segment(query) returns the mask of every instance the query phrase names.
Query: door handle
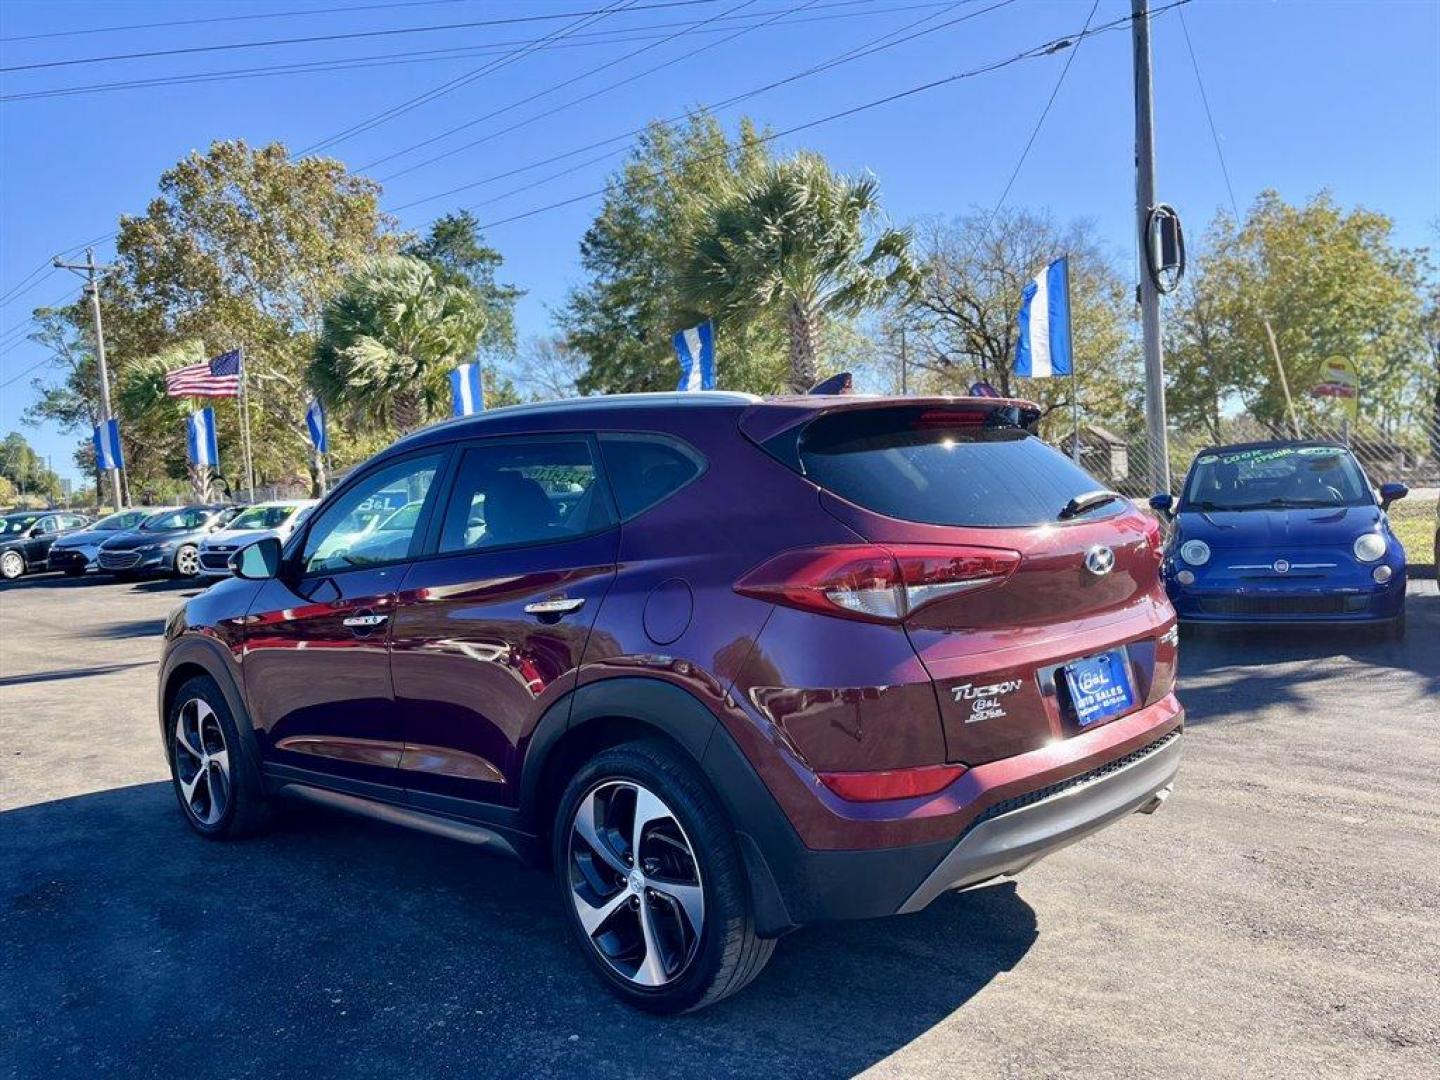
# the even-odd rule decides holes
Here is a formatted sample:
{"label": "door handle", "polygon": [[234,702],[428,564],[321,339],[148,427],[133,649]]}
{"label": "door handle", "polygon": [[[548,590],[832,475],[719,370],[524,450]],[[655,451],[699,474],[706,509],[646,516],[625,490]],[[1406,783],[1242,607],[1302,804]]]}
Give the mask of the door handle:
{"label": "door handle", "polygon": [[382,625],[389,617],[385,614],[365,614],[348,617],[342,620],[342,625],[348,628],[372,628]]}
{"label": "door handle", "polygon": [[570,598],[561,597],[529,603],[523,608],[526,613],[543,617],[548,616],[557,617],[572,613],[583,607],[585,601],[584,597]]}

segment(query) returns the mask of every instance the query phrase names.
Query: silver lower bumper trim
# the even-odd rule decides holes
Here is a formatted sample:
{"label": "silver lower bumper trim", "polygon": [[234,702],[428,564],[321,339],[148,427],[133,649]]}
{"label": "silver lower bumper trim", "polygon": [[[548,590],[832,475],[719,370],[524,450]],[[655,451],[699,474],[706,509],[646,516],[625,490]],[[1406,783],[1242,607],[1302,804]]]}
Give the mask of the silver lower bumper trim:
{"label": "silver lower bumper trim", "polygon": [[1173,737],[1154,751],[1121,767],[1037,801],[987,819],[970,829],[899,909],[902,914],[921,910],[943,892],[962,889],[1021,871],[1046,856],[1136,811],[1151,813],[1169,796],[1180,764],[1182,737]]}

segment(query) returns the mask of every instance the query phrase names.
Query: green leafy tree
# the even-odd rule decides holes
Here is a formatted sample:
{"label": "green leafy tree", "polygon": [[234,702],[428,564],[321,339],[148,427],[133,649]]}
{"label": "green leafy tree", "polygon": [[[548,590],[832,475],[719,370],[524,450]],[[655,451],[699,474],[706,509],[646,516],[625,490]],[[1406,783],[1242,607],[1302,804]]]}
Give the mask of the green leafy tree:
{"label": "green leafy tree", "polygon": [[504,260],[499,251],[485,243],[476,218],[467,209],[441,217],[431,224],[425,236],[406,245],[402,253],[422,260],[429,264],[443,283],[470,287],[476,294],[485,323],[480,342],[481,349],[493,355],[509,355],[515,350],[515,305],[524,292],[511,285],[499,283],[496,278]]}
{"label": "green leafy tree", "polygon": [[19,500],[29,505],[47,505],[57,499],[60,493],[59,478],[33,449],[21,433],[11,431],[0,443],[0,474],[11,482],[17,490]]}
{"label": "green leafy tree", "polygon": [[913,288],[916,281],[908,231],[882,225],[878,183],[870,176],[854,179],[834,173],[820,155],[804,153],[771,165],[752,178],[743,178],[711,197],[691,247],[692,258],[682,278],[682,291],[695,307],[715,313],[721,326],[749,319],[758,312],[783,320],[788,348],[790,391],[802,394],[818,380],[818,355],[822,328],[828,316],[853,317]]}
{"label": "green leafy tree", "polygon": [[[186,341],[203,342],[203,356],[243,347],[250,395],[255,459],[259,482],[298,480],[297,466],[308,459],[312,488],[318,488],[320,462],[310,451],[303,414],[313,393],[307,375],[325,306],[349,270],[398,248],[389,220],[379,209],[379,186],[348,171],[340,161],[315,156],[292,160],[282,144],[253,148],[237,140],[215,143],[204,153],[192,153],[160,177],[159,192],[142,216],[122,218],[117,247],[118,273],[107,278],[102,293],[108,350],[119,382],[128,366]],[[216,408],[226,469],[239,460],[235,409],[222,402]],[[336,424],[331,432],[334,454],[342,461],[354,460],[365,444]],[[128,463],[135,418],[122,412]],[[136,476],[132,485],[161,482],[160,469]],[[183,466],[170,449],[165,473]]]}
{"label": "green leafy tree", "polygon": [[[713,115],[700,111],[682,125],[655,123],[649,127],[620,171],[611,180],[602,207],[581,242],[581,263],[588,280],[570,294],[559,318],[569,348],[586,362],[575,386],[582,393],[674,390],[678,373],[670,338],[676,330],[694,325],[715,313],[696,306],[679,285],[700,223],[711,199],[728,193],[736,179],[759,176],[770,159],[764,135],[743,119],[733,141]],[[720,386],[764,392],[774,389],[784,380],[784,348],[776,327],[764,318],[744,319],[731,318],[717,342]]]}
{"label": "green leafy tree", "polygon": [[1297,207],[1287,203],[1274,192],[1261,193],[1242,226],[1223,212],[1211,223],[1191,261],[1195,267],[1167,323],[1167,406],[1180,421],[1211,426],[1222,413],[1242,408],[1260,420],[1282,425],[1288,420],[1285,396],[1268,339],[1268,320],[1302,426],[1308,419],[1336,419],[1334,403],[1312,397],[1310,391],[1321,379],[1321,363],[1334,356],[1350,358],[1359,370],[1361,417],[1386,424],[1414,414],[1434,391],[1434,366],[1418,362],[1423,353],[1423,254],[1396,246],[1389,217],[1361,208],[1345,210],[1326,192]]}
{"label": "green leafy tree", "polygon": [[463,285],[445,283],[428,263],[406,255],[377,260],[350,275],[341,291],[327,306],[311,372],[325,400],[349,411],[371,427],[394,426],[409,432],[449,408],[449,371],[474,353],[484,328],[484,316],[473,290]]}
{"label": "green leafy tree", "polygon": [[[88,305],[78,303],[69,307],[36,309],[34,315],[38,328],[28,339],[50,352],[49,361],[31,384],[36,396],[21,418],[26,425],[54,424],[63,434],[84,434],[74,453],[74,463],[88,473],[96,474],[96,465],[91,434],[102,414],[99,372],[94,359]],[[103,476],[97,475],[97,484],[103,483]]]}

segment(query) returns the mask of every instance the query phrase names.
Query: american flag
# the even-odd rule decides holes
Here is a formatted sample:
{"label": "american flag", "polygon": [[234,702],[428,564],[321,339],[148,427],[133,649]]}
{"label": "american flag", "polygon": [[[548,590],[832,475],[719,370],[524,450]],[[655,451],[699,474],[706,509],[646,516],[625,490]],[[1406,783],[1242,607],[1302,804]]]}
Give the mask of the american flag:
{"label": "american flag", "polygon": [[240,350],[232,350],[207,361],[184,367],[166,373],[167,395],[174,397],[238,397],[240,388],[242,358]]}

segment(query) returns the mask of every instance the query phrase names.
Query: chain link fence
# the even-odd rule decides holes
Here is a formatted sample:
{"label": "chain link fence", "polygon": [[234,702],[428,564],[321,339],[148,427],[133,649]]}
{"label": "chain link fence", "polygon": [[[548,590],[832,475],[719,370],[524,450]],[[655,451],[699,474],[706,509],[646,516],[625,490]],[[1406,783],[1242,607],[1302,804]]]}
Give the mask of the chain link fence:
{"label": "chain link fence", "polygon": [[[1371,423],[1302,422],[1299,438],[1332,442],[1350,448],[1374,485],[1398,481],[1418,490],[1440,488],[1440,422],[1432,416],[1384,426]],[[1082,425],[1080,461],[1090,473],[1113,489],[1138,498],[1154,493],[1152,466],[1156,455],[1143,430],[1116,430],[1093,425]],[[1291,425],[1265,422],[1246,415],[1222,421],[1219,432],[1172,431],[1167,442],[1171,493],[1177,493],[1194,458],[1208,446],[1287,440],[1297,437]],[[1073,453],[1073,435],[1067,434],[1057,441],[1060,449],[1068,455]]]}

